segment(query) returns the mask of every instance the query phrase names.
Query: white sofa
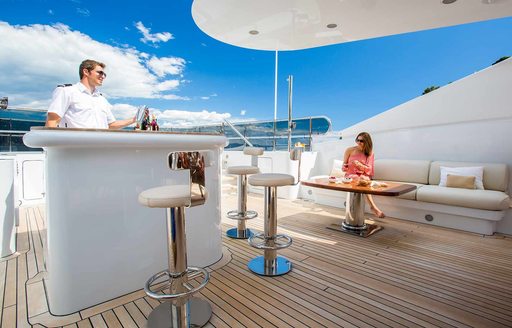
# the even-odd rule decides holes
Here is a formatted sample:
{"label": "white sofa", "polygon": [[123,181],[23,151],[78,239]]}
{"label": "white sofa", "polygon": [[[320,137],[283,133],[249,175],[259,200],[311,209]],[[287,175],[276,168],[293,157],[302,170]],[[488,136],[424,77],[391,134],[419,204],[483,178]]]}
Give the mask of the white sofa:
{"label": "white sofa", "polygon": [[[510,209],[510,198],[507,193],[508,179],[508,170],[506,164],[434,161],[422,160],[406,160],[383,159],[375,161],[375,180],[403,182],[416,185],[418,189],[397,197],[373,196],[376,202],[386,215],[393,217],[488,235],[492,235],[495,231],[497,222],[505,217],[505,212]],[[440,186],[440,166],[449,167],[470,167],[479,166],[483,167],[483,185],[485,190],[454,188]],[[344,207],[345,193],[337,192],[315,188],[303,191],[308,196],[318,203],[339,207]]]}

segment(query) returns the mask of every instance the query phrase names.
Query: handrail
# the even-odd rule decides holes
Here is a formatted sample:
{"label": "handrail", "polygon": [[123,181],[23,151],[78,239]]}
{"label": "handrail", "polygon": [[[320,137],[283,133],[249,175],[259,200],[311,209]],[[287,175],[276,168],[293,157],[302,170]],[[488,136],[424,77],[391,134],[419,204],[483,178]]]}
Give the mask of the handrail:
{"label": "handrail", "polygon": [[[260,145],[257,140],[264,140],[262,139],[272,140],[272,145],[270,145],[270,150],[277,150],[277,140],[288,139],[288,146],[292,145],[291,139],[295,139],[299,138],[299,141],[303,143],[306,147],[304,148],[311,150],[312,142],[312,137],[313,133],[312,128],[312,121],[313,117],[309,117],[309,127],[308,131],[303,131],[302,133],[298,133],[294,134],[290,128],[294,129],[295,123],[294,121],[291,125],[289,122],[287,131],[288,133],[281,135],[277,135],[276,130],[276,126],[274,123],[274,131],[273,135],[255,136],[246,136],[241,133],[235,126],[226,120],[224,120],[233,130],[237,136],[227,137],[229,141],[242,139],[246,145],[253,145],[250,140],[257,143],[257,147],[262,147],[268,150],[269,145]],[[286,144],[284,149],[287,149]],[[278,148],[280,148],[284,145],[282,145]]]}
{"label": "handrail", "polygon": [[5,134],[24,134],[29,132],[30,131],[16,130],[0,130],[0,133]]}
{"label": "handrail", "polygon": [[291,141],[292,137],[292,130],[293,126],[292,115],[292,106],[293,86],[293,75],[289,75],[288,78],[288,130],[287,128],[288,136],[288,151],[290,152],[292,149]]}
{"label": "handrail", "polygon": [[[252,136],[250,137],[244,137],[247,139],[255,139],[253,140],[260,139],[265,139],[274,138],[274,136],[271,137],[267,136]],[[297,135],[292,135],[293,138],[308,138],[308,135],[306,134],[295,134]],[[289,137],[286,135],[281,135],[283,136],[276,135],[275,138],[278,139],[286,139]],[[234,136],[236,137],[226,137],[226,138],[231,140],[236,139],[238,139],[238,137]]]}
{"label": "handrail", "polygon": [[247,144],[251,147],[253,147],[253,144],[244,136],[238,131],[233,124],[228,121],[229,120],[224,119],[224,122],[226,122],[240,138],[242,138],[246,144]]}

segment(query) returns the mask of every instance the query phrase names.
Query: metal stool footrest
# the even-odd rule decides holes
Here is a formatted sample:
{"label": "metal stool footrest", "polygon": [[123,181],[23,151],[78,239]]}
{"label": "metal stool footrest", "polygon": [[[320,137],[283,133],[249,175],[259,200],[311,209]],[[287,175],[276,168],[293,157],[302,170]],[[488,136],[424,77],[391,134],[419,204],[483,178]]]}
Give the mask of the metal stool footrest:
{"label": "metal stool footrest", "polygon": [[[157,273],[149,278],[144,286],[144,290],[147,296],[160,301],[170,301],[188,297],[205,287],[209,280],[209,273],[206,269],[197,267],[188,267],[186,272],[183,274],[172,274],[167,269]],[[172,280],[174,280],[184,276],[187,275],[187,279],[193,279],[200,275],[204,275],[203,281],[198,286],[194,287],[188,283],[182,284],[188,291],[179,293],[169,294],[160,294],[159,292],[167,288],[172,284]],[[168,282],[158,287],[154,290],[150,288],[155,282],[164,277],[168,277]]]}
{"label": "metal stool footrest", "polygon": [[[252,236],[248,239],[249,244],[253,247],[259,249],[270,250],[274,250],[283,249],[289,247],[292,243],[292,237],[282,234],[278,234],[270,238],[266,238],[263,233],[259,233]],[[256,240],[262,240],[259,242]]]}
{"label": "metal stool footrest", "polygon": [[231,219],[238,220],[247,220],[256,218],[258,215],[259,214],[255,211],[249,210],[245,212],[239,212],[236,210],[232,210],[227,213],[227,217]]}

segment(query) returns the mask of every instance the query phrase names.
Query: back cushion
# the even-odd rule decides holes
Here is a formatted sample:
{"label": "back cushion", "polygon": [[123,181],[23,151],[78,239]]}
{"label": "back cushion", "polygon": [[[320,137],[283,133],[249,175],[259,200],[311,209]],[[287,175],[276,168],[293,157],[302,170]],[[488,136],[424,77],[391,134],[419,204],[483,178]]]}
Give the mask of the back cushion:
{"label": "back cushion", "polygon": [[433,161],[430,166],[429,183],[431,185],[438,185],[440,181],[440,166],[453,167],[470,167],[481,166],[484,168],[483,177],[483,181],[484,189],[489,190],[505,191],[508,185],[508,170],[506,164],[486,163],[464,162]]}
{"label": "back cushion", "polygon": [[393,181],[407,182],[424,184],[428,184],[430,161],[426,160],[411,160],[389,159],[379,159],[375,161],[375,172],[374,179],[380,180]]}
{"label": "back cushion", "polygon": [[333,165],[330,173],[329,176],[340,177],[342,177],[346,174],[342,171],[343,161],[341,160],[333,160]]}

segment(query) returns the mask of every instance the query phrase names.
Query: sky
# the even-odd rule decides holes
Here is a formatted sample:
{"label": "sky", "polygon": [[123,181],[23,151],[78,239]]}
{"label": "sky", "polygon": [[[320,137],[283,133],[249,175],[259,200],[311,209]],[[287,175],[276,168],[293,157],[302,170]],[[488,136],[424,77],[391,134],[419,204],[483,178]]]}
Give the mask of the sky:
{"label": "sky", "polygon": [[[113,112],[118,120],[134,116],[137,105],[148,105],[163,128],[217,123],[225,119],[230,121],[271,120],[274,115],[274,53],[240,48],[225,44],[206,35],[194,24],[191,13],[192,0],[149,0],[145,2],[80,0],[1,0],[0,23],[0,97],[9,96],[9,107],[46,109],[57,84],[78,82],[78,66],[82,60],[89,58],[105,63],[108,76],[101,89],[113,106]],[[512,55],[512,16],[502,19],[297,51],[279,52],[278,99],[278,118],[287,118],[287,76],[293,74],[293,114],[294,118],[325,115],[331,119],[334,132],[343,129],[421,95],[428,86],[443,86],[489,66],[499,58]]]}

